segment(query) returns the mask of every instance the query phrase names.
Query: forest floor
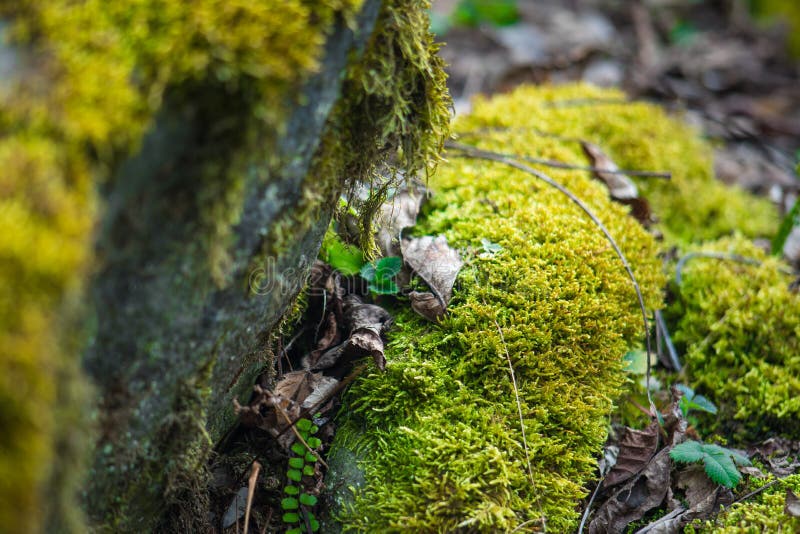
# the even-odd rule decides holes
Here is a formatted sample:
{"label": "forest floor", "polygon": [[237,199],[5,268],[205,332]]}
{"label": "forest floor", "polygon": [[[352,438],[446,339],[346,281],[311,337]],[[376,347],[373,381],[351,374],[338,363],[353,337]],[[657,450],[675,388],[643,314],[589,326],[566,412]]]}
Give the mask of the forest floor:
{"label": "forest floor", "polygon": [[[515,6],[512,14],[502,8],[483,10],[474,7],[481,2],[438,0],[433,4],[433,27],[444,44],[441,53],[448,65],[449,83],[457,114],[469,113],[473,96],[507,92],[518,85],[581,81],[625,90],[629,98],[656,103],[692,122],[713,145],[716,178],[770,199],[784,215],[795,205],[800,188],[795,168],[800,157],[800,63],[787,52],[787,27],[756,22],[737,2],[624,2],[540,0],[496,3]],[[382,335],[392,320],[368,295],[397,293],[394,277],[403,276],[398,258],[384,250],[384,260],[368,264],[327,243],[328,259],[340,272],[320,263],[315,268],[307,315],[300,328],[281,341],[277,387],[267,391],[267,377],[248,407],[241,408],[242,420],[251,427],[228,440],[227,464],[215,466],[215,507],[224,532],[238,532],[247,520],[251,532],[317,532],[323,482],[327,465],[317,452],[328,448],[335,428],[329,423],[337,406],[331,397],[348,385],[363,368],[352,363],[367,355],[380,369],[384,364]],[[722,506],[751,499],[775,480],[750,491],[730,492],[742,475],[784,477],[797,471],[800,443],[767,436],[747,449],[729,449],[699,442],[688,413],[717,410],[710,401],[687,388],[672,390],[674,401],[660,406],[660,420],[640,430],[617,425],[605,449],[606,473],[583,504],[588,532],[618,532],[620,516],[642,532],[674,532],[692,520],[710,519]],[[422,238],[396,251],[431,290],[410,299],[414,310],[432,320],[445,311],[460,264],[457,254],[437,240]],[[676,452],[704,461],[711,480],[700,470],[686,471],[672,482],[685,500],[668,514],[652,502],[658,491],[640,489],[639,504],[618,505],[621,493],[630,493],[645,472],[653,485],[670,484],[668,454],[675,460]],[[289,463],[290,482],[261,471],[264,465]],[[401,209],[408,219],[394,224],[412,226],[419,204],[405,197]],[[443,280],[424,275],[426,262],[448,266]],[[800,516],[800,505],[791,489],[786,492],[786,515]],[[719,460],[723,475],[710,476],[708,458]],[[483,254],[494,254],[496,245],[487,241]],[[697,450],[676,447],[681,442],[696,443]],[[796,256],[785,258],[800,267],[800,245]],[[252,450],[260,450],[259,462],[252,462]]]}

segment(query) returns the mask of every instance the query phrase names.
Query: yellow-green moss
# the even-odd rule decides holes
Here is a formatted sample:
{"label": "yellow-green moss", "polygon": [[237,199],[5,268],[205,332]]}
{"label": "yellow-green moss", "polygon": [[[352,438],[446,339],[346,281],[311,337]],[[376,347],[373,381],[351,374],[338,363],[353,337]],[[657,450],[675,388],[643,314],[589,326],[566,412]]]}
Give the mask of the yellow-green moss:
{"label": "yellow-green moss", "polygon": [[[397,311],[397,326],[390,336],[386,373],[373,372],[355,382],[345,399],[346,411],[334,445],[359,453],[366,484],[357,490],[354,503],[339,512],[346,530],[393,532],[402,531],[443,532],[460,528],[473,531],[536,530],[538,518],[545,517],[548,531],[565,532],[576,526],[577,506],[595,472],[595,458],[605,438],[609,412],[626,381],[621,358],[631,343],[644,336],[636,296],[624,269],[604,237],[582,211],[561,194],[521,172],[496,163],[449,157],[429,182],[436,195],[414,231],[419,234],[444,234],[451,245],[460,249],[467,262],[459,276],[448,317],[436,325],[424,321],[406,309]],[[625,251],[643,288],[648,306],[659,306],[662,276],[654,240],[626,215],[624,208],[610,202],[603,187],[581,172],[561,173],[558,178],[597,211]],[[520,127],[538,106],[535,90],[528,89],[478,104],[474,115],[456,122],[456,131],[502,124]],[[487,146],[535,154],[552,143],[530,131],[513,134],[485,134]],[[534,483],[529,478],[506,351],[516,371]],[[504,247],[494,257],[479,257],[482,238]]]}
{"label": "yellow-green moss", "polygon": [[756,15],[768,22],[773,23],[777,22],[785,25],[787,30],[789,49],[795,57],[800,57],[800,5],[796,2],[781,0],[751,0],[752,9]]}
{"label": "yellow-green moss", "polygon": [[[800,475],[795,474],[787,477],[752,498],[742,502],[734,504],[724,510],[714,519],[702,522],[696,522],[686,528],[686,534],[755,534],[759,533],[792,534],[800,531],[800,518],[791,517],[784,512],[787,489],[791,489],[796,495],[800,493]],[[750,479],[749,485],[754,489],[774,482],[774,476],[763,479]]]}
{"label": "yellow-green moss", "polygon": [[788,287],[794,278],[781,271],[787,267],[775,258],[769,258],[746,239],[735,237],[705,244],[700,250],[738,254],[764,262],[760,267],[732,261],[697,258],[688,262],[682,272],[682,284],[674,289],[676,299],[668,310],[668,316],[676,323],[672,337],[684,355],[685,371],[690,384],[721,407],[721,413],[708,422],[721,430],[745,436],[782,434],[796,439],[800,437],[800,315],[800,295]]}
{"label": "yellow-green moss", "polygon": [[[694,130],[678,119],[670,117],[658,106],[641,102],[627,102],[622,92],[576,84],[516,91],[513,95],[496,97],[496,105],[508,110],[501,115],[478,101],[471,119],[459,128],[470,133],[462,138],[469,143],[486,136],[475,130],[480,127],[507,128],[508,132],[492,134],[492,141],[478,144],[495,150],[582,164],[588,164],[579,144],[581,139],[596,143],[622,168],[672,172],[670,182],[653,178],[634,178],[641,193],[650,203],[655,214],[662,222],[658,225],[669,242],[686,242],[710,239],[738,231],[749,237],[772,235],[778,226],[778,214],[769,202],[717,182],[713,175],[711,149]],[[532,132],[526,129],[536,129],[561,138],[542,137],[534,144],[525,142]],[[542,167],[557,180],[565,172]]]}

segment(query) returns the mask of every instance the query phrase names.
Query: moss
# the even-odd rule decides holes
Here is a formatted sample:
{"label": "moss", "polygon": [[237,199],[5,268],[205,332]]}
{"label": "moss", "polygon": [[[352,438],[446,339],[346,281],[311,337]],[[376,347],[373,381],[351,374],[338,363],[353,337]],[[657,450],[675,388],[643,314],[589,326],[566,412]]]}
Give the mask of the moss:
{"label": "moss", "polygon": [[[404,309],[396,311],[397,330],[391,332],[386,373],[375,372],[356,381],[347,396],[334,447],[354,450],[361,459],[365,479],[352,504],[339,511],[345,529],[364,531],[471,531],[534,530],[543,516],[550,531],[565,532],[576,526],[577,506],[595,472],[595,458],[605,439],[609,412],[626,381],[621,357],[634,340],[641,340],[642,329],[636,296],[622,266],[602,234],[581,211],[566,198],[523,173],[497,163],[451,158],[429,181],[436,194],[414,232],[421,234],[444,234],[451,245],[462,250],[467,262],[460,274],[448,317],[434,326]],[[580,172],[561,173],[558,178],[599,213],[632,262],[649,307],[659,306],[662,278],[654,240],[627,217],[623,208],[610,202],[602,187]],[[478,104],[475,115],[457,121],[456,131],[494,125],[511,117],[524,120],[537,105],[536,91],[528,89]],[[512,143],[514,151],[532,153],[552,144],[529,130],[513,135],[486,133],[484,144]],[[528,473],[506,352],[514,364],[534,481]],[[478,257],[482,237],[499,244],[503,250],[492,257]]]}
{"label": "moss", "polygon": [[[786,477],[780,482],[771,486],[752,498],[742,502],[736,503],[725,509],[715,519],[702,522],[696,522],[686,528],[687,534],[702,534],[706,533],[725,534],[746,534],[768,532],[789,534],[800,531],[800,518],[791,517],[784,512],[787,490],[791,489],[796,494],[800,494],[800,475],[795,474]],[[774,476],[763,479],[751,479],[750,484],[754,489],[774,482]]]}
{"label": "moss", "polygon": [[788,37],[788,46],[791,53],[796,57],[800,57],[800,6],[794,2],[787,2],[783,0],[752,0],[750,4],[752,10],[758,16],[768,22],[779,22],[786,26]]}
{"label": "moss", "polygon": [[698,258],[688,262],[682,272],[682,284],[675,288],[676,300],[666,312],[676,325],[673,334],[674,341],[685,354],[686,371],[690,384],[721,407],[721,414],[707,423],[722,430],[738,434],[740,438],[780,434],[797,439],[800,435],[800,296],[788,288],[793,278],[781,271],[786,267],[776,259],[767,257],[762,251],[740,236],[706,244],[700,250],[738,254],[757,259],[763,265],[757,266],[728,261]]}
{"label": "moss", "polygon": [[[572,163],[588,164],[579,144],[581,139],[597,143],[621,168],[671,171],[672,179],[668,181],[651,178],[633,178],[641,193],[650,203],[654,213],[662,221],[658,226],[669,243],[683,243],[712,239],[738,231],[749,237],[770,236],[776,231],[779,219],[776,211],[769,202],[717,182],[713,176],[711,148],[689,127],[677,118],[671,118],[657,106],[641,102],[627,102],[622,92],[577,84],[562,86],[519,90],[508,96],[497,97],[496,104],[508,110],[502,116],[478,100],[471,120],[462,124],[464,140],[469,142],[484,137],[476,128],[507,128],[505,133],[497,132],[491,136],[491,142],[479,143],[482,147],[536,157],[556,159]],[[537,129],[547,133],[533,143],[527,141]],[[568,171],[545,168],[557,180]]]}

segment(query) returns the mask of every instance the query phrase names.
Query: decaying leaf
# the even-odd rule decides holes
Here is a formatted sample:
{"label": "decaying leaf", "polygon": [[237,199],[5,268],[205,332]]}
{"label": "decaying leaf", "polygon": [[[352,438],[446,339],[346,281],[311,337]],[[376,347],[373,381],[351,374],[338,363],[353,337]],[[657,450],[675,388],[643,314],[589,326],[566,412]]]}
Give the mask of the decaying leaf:
{"label": "decaying leaf", "polygon": [[778,437],[773,437],[749,449],[748,454],[751,458],[756,455],[760,457],[769,471],[776,476],[781,477],[792,474],[800,467],[800,442]]}
{"label": "decaying leaf", "polygon": [[443,315],[452,296],[452,290],[457,276],[463,264],[457,251],[448,246],[445,236],[424,236],[419,238],[405,239],[401,242],[402,253],[404,261],[430,288],[431,292],[412,292],[417,294],[411,297],[413,309],[422,316],[434,321]]}
{"label": "decaying leaf", "polygon": [[668,454],[668,447],[658,452],[641,472],[624,484],[609,498],[600,506],[589,526],[589,534],[598,534],[612,532],[623,532],[629,523],[640,519],[649,511],[661,505],[665,498],[670,484],[670,460]]}
{"label": "decaying leaf", "polygon": [[637,187],[630,177],[620,171],[619,167],[613,161],[601,148],[594,144],[586,141],[581,141],[581,146],[594,167],[602,170],[598,170],[593,173],[595,177],[606,185],[613,200],[631,207],[631,215],[643,225],[648,227],[653,221],[649,204],[646,199],[640,197]]}
{"label": "decaying leaf", "polygon": [[800,498],[789,488],[787,488],[786,491],[784,513],[791,517],[800,517]]}
{"label": "decaying leaf", "polygon": [[418,213],[427,193],[424,187],[420,185],[412,189],[404,187],[398,190],[390,200],[383,204],[377,216],[375,224],[377,229],[375,238],[383,256],[395,256],[399,255],[401,233],[403,229],[415,225]]}
{"label": "decaying leaf", "polygon": [[659,425],[655,421],[643,430],[637,430],[627,427],[619,442],[619,452],[617,456],[616,463],[604,480],[602,485],[606,488],[622,483],[642,471],[657,451],[659,439]]}

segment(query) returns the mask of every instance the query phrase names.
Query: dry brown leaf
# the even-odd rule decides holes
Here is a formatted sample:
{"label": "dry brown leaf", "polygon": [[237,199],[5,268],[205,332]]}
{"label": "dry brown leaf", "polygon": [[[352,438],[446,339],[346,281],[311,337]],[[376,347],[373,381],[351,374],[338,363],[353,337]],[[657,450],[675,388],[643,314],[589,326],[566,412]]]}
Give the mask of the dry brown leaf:
{"label": "dry brown leaf", "polygon": [[458,274],[463,264],[457,251],[448,246],[445,236],[424,236],[419,238],[405,239],[401,242],[403,260],[431,289],[431,293],[439,303],[441,309],[437,308],[430,303],[430,297],[424,296],[424,292],[415,297],[417,304],[416,311],[426,318],[439,317],[443,314],[452,296],[452,289]]}
{"label": "dry brown leaf", "polygon": [[643,430],[638,430],[627,427],[619,443],[619,451],[615,464],[603,482],[604,489],[622,483],[642,471],[656,452],[659,440],[659,424],[655,421]]}
{"label": "dry brown leaf", "polygon": [[445,313],[445,308],[440,300],[431,292],[422,292],[414,291],[408,294],[410,300],[412,309],[421,316],[433,322],[438,321]]}
{"label": "dry brown leaf", "polygon": [[791,517],[800,517],[800,498],[789,488],[787,488],[786,492],[784,512]]}
{"label": "dry brown leaf", "polygon": [[401,233],[403,229],[415,225],[417,216],[426,194],[425,188],[419,185],[416,189],[402,188],[397,191],[391,200],[383,204],[377,216],[375,224],[377,230],[375,236],[376,241],[384,257],[395,256],[399,255]]}
{"label": "dry brown leaf", "polygon": [[642,471],[631,479],[610,496],[599,508],[589,526],[589,534],[596,534],[615,532],[623,532],[629,523],[640,519],[649,511],[661,505],[665,498],[670,484],[670,460],[668,454],[670,448],[664,448],[656,454]]}

